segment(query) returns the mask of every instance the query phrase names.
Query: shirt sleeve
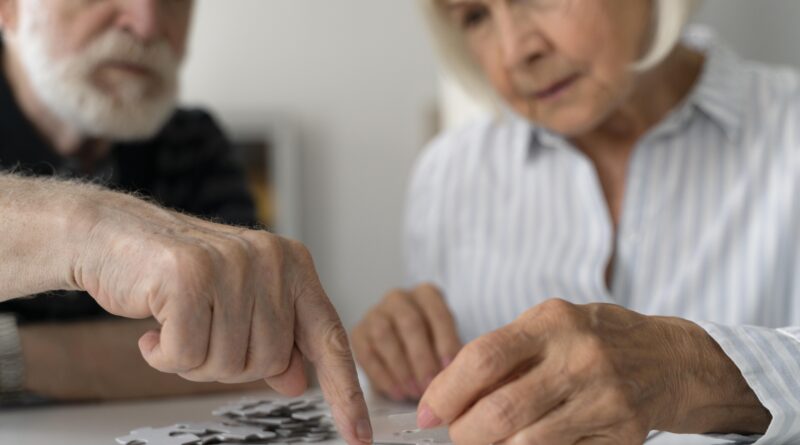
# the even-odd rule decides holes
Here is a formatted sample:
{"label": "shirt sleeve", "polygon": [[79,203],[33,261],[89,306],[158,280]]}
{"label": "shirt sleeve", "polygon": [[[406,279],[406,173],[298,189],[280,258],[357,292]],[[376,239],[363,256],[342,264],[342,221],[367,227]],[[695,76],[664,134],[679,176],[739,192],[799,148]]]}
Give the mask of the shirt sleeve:
{"label": "shirt sleeve", "polygon": [[740,370],[746,381],[763,405],[771,414],[773,419],[764,436],[736,437],[740,443],[773,444],[791,444],[800,443],[800,327],[777,329],[747,326],[727,326],[711,323],[699,323],[710,334]]}

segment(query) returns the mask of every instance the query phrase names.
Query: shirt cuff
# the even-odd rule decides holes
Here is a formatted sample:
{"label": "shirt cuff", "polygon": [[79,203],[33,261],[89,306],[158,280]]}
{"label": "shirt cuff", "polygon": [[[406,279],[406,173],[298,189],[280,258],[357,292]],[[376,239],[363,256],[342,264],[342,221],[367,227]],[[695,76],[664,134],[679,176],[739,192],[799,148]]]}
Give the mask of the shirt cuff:
{"label": "shirt cuff", "polygon": [[720,346],[725,353],[739,369],[748,384],[763,405],[772,414],[772,420],[764,436],[726,436],[740,443],[753,443],[759,445],[774,444],[800,444],[800,378],[800,341],[782,331],[768,328],[745,326],[726,326],[713,323],[699,323]]}

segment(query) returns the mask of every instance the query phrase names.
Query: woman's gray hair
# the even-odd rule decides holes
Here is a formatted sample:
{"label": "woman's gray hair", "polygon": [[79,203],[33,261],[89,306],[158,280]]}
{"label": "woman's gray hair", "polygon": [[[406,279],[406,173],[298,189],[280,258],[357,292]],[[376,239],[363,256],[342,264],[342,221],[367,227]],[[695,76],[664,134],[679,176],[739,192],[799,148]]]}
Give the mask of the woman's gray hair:
{"label": "woman's gray hair", "polygon": [[[431,29],[437,51],[446,74],[453,77],[475,100],[485,105],[496,106],[496,96],[468,50],[462,33],[446,14],[446,10],[441,5],[444,0],[418,0]],[[635,63],[632,68],[640,71],[644,71],[657,65],[667,57],[681,38],[685,25],[702,0],[652,0],[654,4],[653,32],[651,46],[645,56]]]}

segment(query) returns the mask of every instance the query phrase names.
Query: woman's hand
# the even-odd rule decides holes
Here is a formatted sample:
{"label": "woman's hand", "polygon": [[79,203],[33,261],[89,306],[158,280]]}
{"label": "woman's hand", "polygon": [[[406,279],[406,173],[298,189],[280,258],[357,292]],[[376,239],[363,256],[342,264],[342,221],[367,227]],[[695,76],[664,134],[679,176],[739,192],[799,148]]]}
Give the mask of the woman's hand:
{"label": "woman's hand", "polygon": [[431,285],[422,285],[410,291],[396,290],[386,295],[381,303],[372,309],[353,332],[353,342],[356,359],[366,372],[374,387],[382,393],[396,400],[411,399],[417,400],[436,375],[452,361],[461,347],[454,320],[439,290]]}
{"label": "woman's hand", "polygon": [[451,436],[458,445],[483,445],[493,443],[562,445],[614,444],[642,444],[651,429],[683,433],[762,433],[769,423],[769,415],[749,388],[738,370],[709,335],[699,326],[681,319],[645,316],[617,306],[602,304],[579,306],[554,299],[530,310],[510,325],[480,338],[464,347],[453,363],[434,380],[420,402],[418,423],[425,428],[449,423]]}

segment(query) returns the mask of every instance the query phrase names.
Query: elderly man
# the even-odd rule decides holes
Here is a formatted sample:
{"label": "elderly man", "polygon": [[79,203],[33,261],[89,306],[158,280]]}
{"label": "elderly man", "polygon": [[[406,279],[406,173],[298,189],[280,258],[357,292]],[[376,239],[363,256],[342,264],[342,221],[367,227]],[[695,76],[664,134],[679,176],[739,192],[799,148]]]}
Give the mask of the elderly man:
{"label": "elderly man", "polygon": [[[0,315],[0,393],[28,392],[56,399],[118,398],[188,393],[221,388],[209,382],[242,383],[263,380],[284,393],[295,394],[305,389],[304,357],[317,366],[321,382],[343,435],[350,443],[369,442],[371,431],[344,330],[318,279],[307,250],[298,243],[263,232],[209,222],[189,214],[252,227],[254,221],[252,205],[226,139],[210,117],[203,112],[176,110],[177,72],[185,51],[193,4],[191,0],[0,0],[0,21],[3,30],[2,75],[0,79],[0,165],[10,173],[0,174],[0,221],[5,235],[0,240],[0,301],[59,290],[68,291],[7,303],[1,309],[14,316]],[[152,368],[206,384],[200,387],[152,370],[139,357],[135,341],[144,358]],[[105,313],[146,320],[125,322],[100,317]],[[129,191],[150,198],[146,201],[121,192]]]}

